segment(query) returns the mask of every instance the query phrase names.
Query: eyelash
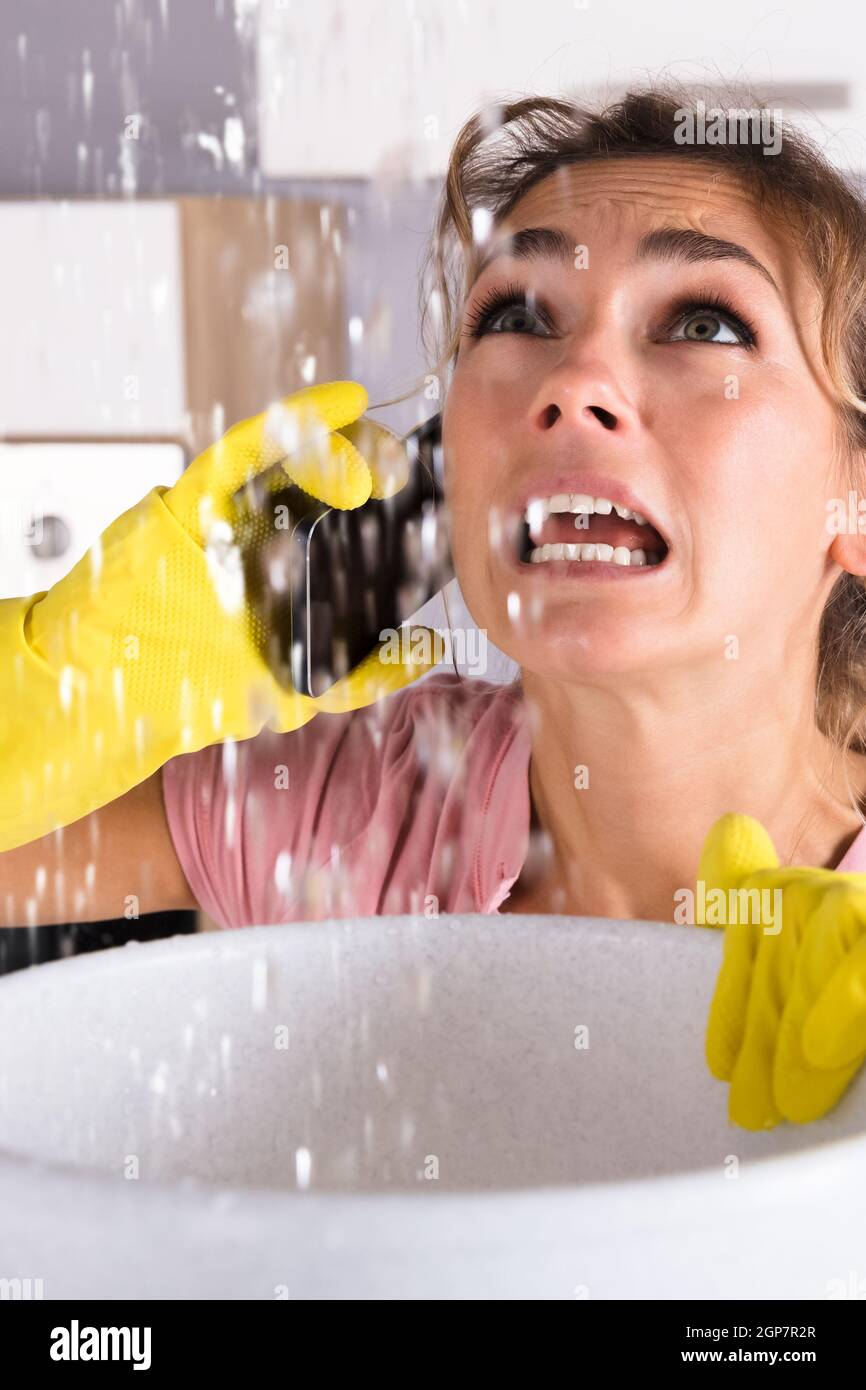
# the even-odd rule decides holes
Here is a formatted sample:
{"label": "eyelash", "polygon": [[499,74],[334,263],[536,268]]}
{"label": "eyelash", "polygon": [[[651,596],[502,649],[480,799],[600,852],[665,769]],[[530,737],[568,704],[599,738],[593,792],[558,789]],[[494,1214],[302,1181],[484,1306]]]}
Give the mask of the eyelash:
{"label": "eyelash", "polygon": [[[727,320],[729,326],[735,329],[744,340],[741,346],[751,349],[757,346],[758,338],[755,327],[749,319],[737,312],[725,296],[713,290],[698,290],[696,294],[681,297],[672,304],[665,331],[669,332],[683,320],[708,310]],[[537,299],[531,305],[529,293],[520,286],[510,282],[504,286],[493,289],[474,309],[468,318],[470,337],[479,338],[485,335],[492,320],[505,308],[518,307],[530,310],[549,328],[553,328],[552,318],[542,303]],[[721,343],[716,346],[736,346],[729,343]],[[678,339],[677,341],[701,341],[697,340]]]}

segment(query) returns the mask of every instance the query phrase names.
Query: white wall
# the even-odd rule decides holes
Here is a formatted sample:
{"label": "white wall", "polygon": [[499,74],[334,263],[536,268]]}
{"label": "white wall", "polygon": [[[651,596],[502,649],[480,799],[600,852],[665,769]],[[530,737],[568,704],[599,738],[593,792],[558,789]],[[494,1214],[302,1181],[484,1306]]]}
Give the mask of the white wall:
{"label": "white wall", "polygon": [[[450,144],[464,120],[490,98],[518,94],[618,93],[629,83],[663,71],[682,79],[749,78],[787,118],[799,118],[813,135],[825,128],[829,154],[846,167],[861,167],[866,146],[866,15],[859,0],[790,0],[784,4],[738,0],[712,5],[680,0],[436,0],[321,0],[308,4],[274,0],[259,8],[258,83],[261,169],[268,177],[428,177],[444,173]],[[827,95],[826,84],[850,86],[848,99]]]}
{"label": "white wall", "polygon": [[0,291],[4,328],[0,336],[0,435],[176,434],[182,429],[185,406],[181,284],[177,210],[172,201],[107,201],[79,202],[40,200],[28,202],[0,202]]}

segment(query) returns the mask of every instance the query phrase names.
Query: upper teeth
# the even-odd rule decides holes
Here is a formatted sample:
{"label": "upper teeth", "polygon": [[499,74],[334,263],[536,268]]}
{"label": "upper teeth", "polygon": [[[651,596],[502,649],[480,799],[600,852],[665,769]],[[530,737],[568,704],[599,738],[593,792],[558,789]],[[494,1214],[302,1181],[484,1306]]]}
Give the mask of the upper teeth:
{"label": "upper teeth", "polygon": [[633,519],[637,525],[646,525],[646,518],[638,512],[603,497],[595,497],[585,494],[562,494],[554,494],[548,498],[532,499],[526,508],[525,520],[532,527],[539,527],[550,513],[568,512],[591,514],[595,513],[607,515],[614,509],[621,519]]}

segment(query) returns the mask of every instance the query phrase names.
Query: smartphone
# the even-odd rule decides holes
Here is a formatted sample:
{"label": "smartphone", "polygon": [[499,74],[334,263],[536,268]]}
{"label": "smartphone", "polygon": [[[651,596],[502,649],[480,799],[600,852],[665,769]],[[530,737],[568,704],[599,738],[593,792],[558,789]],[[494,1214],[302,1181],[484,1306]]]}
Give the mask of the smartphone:
{"label": "smartphone", "polygon": [[390,447],[390,462],[405,481],[389,496],[348,511],[330,507],[307,494],[289,479],[280,463],[265,471],[235,493],[236,529],[244,570],[247,601],[252,609],[260,653],[281,686],[311,697],[319,696],[350,671],[454,576],[444,515],[441,418],[438,412],[402,438],[366,417],[341,430],[368,459],[372,448]]}

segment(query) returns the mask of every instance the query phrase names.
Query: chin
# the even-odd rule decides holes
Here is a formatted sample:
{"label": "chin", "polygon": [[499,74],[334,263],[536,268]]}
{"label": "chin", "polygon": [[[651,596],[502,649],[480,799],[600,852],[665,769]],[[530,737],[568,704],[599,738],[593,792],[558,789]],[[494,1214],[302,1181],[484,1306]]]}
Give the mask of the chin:
{"label": "chin", "polygon": [[623,632],[614,637],[609,624],[568,622],[558,624],[551,621],[530,638],[512,629],[498,633],[488,627],[488,639],[523,670],[548,680],[581,681],[593,676],[636,674],[659,669],[658,642],[647,640],[646,625],[641,631]]}

